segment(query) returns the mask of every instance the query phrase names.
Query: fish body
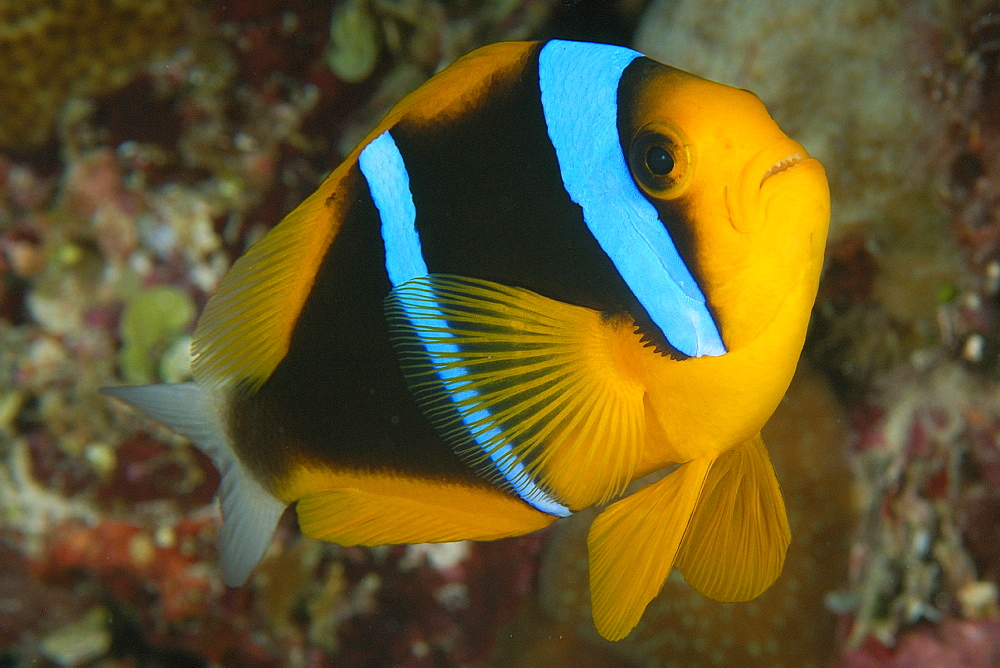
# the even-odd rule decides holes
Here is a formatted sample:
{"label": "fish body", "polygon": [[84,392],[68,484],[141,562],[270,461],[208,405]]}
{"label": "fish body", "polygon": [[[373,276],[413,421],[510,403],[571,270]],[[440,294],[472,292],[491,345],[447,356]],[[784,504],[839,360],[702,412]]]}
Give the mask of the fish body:
{"label": "fish body", "polygon": [[[492,539],[528,533],[583,508],[608,503],[590,533],[592,600],[598,631],[619,639],[632,629],[673,566],[696,588],[716,600],[745,600],[761,594],[780,572],[790,535],[779,488],[758,432],[786,390],[800,352],[818,281],[829,214],[825,171],[802,147],[785,136],[752,94],[698,78],[621,47],[554,40],[490,45],[461,59],[399,103],[313,194],[234,264],[199,319],[192,350],[193,383],[107,390],[188,437],[210,454],[223,474],[221,551],[224,579],[238,586],[260,559],[283,509],[294,502],[304,534],[344,545]],[[647,474],[679,463],[676,471],[626,497],[625,487]]]}

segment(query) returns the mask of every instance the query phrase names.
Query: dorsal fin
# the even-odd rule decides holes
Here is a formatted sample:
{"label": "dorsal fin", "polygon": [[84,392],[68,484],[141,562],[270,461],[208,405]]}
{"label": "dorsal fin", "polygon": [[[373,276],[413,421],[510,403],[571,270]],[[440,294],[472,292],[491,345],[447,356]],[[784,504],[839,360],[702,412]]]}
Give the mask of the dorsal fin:
{"label": "dorsal fin", "polygon": [[472,102],[496,84],[497,80],[514,73],[524,66],[533,48],[538,47],[538,42],[499,42],[478,49],[460,58],[445,69],[435,75],[396,105],[374,131],[362,142],[362,146],[395,124],[404,117],[416,123],[425,122],[449,113],[449,107],[454,107],[456,111],[465,111],[471,106]]}
{"label": "dorsal fin", "polygon": [[192,372],[199,384],[210,392],[222,391],[239,382],[252,389],[263,383],[286,354],[294,326],[312,286],[321,261],[340,227],[343,204],[336,194],[348,172],[343,164],[309,197],[236,261],[208,303],[198,323],[192,346]]}
{"label": "dorsal fin", "polygon": [[236,261],[209,302],[199,321],[192,346],[192,369],[195,378],[206,391],[220,391],[238,383],[251,390],[261,385],[286,355],[295,323],[311,290],[318,268],[339,230],[347,201],[347,180],[362,148],[404,118],[419,123],[447,114],[449,106],[461,111],[497,78],[498,73],[517,68],[527,57],[534,43],[508,42],[495,44],[465,56],[404,98],[312,194]]}

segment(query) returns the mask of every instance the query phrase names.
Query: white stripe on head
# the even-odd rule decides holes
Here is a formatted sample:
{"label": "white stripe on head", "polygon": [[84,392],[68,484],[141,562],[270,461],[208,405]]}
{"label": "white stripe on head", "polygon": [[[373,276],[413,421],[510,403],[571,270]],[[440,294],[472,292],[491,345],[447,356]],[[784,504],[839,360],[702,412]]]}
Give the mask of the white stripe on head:
{"label": "white stripe on head", "polygon": [[572,200],[582,207],[585,223],[640,303],[672,346],[690,357],[723,355],[726,350],[701,290],[684,262],[653,205],[642,195],[632,178],[624,158],[617,128],[617,97],[619,81],[626,67],[641,54],[625,47],[554,40],[544,45],[539,56],[539,75],[543,110],[550,139],[555,149],[565,187]]}

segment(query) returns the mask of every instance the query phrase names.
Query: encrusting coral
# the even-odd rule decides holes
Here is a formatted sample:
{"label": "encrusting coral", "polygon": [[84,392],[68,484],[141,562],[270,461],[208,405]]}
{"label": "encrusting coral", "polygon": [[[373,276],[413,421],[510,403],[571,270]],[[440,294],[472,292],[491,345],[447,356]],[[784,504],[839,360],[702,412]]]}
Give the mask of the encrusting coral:
{"label": "encrusting coral", "polygon": [[23,148],[44,143],[68,100],[73,96],[99,95],[125,83],[141,65],[178,43],[183,25],[185,7],[195,3],[191,0],[117,0],[113,2],[95,2],[91,0],[0,0],[0,100],[4,101],[4,112],[0,119],[0,147]]}

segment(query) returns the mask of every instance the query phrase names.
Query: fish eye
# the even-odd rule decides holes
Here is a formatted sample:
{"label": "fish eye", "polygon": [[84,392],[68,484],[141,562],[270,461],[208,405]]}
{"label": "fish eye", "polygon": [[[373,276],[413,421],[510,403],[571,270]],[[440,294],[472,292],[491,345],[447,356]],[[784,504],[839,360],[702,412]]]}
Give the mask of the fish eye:
{"label": "fish eye", "polygon": [[629,167],[635,181],[646,194],[661,199],[672,199],[678,196],[685,190],[691,176],[691,155],[688,143],[684,140],[679,131],[663,123],[651,123],[642,127],[633,137],[629,152]]}
{"label": "fish eye", "polygon": [[645,167],[653,174],[659,176],[666,176],[673,170],[675,163],[668,149],[660,145],[653,145],[648,148],[645,157]]}

